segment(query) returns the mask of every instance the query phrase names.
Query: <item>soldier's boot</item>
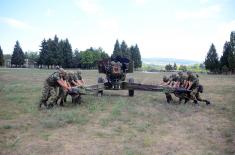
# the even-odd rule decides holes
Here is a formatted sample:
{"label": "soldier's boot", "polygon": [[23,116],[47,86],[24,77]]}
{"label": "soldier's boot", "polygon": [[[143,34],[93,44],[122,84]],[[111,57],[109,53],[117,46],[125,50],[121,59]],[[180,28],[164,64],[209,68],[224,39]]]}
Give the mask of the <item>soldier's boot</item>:
{"label": "soldier's boot", "polygon": [[54,104],[52,103],[50,103],[47,105],[47,109],[49,109],[53,108]]}
{"label": "soldier's boot", "polygon": [[64,106],[64,102],[62,98],[60,101],[60,104],[59,105],[63,107]]}
{"label": "soldier's boot", "polygon": [[195,105],[199,105],[197,100],[195,100],[193,101]]}
{"label": "soldier's boot", "polygon": [[211,103],[211,102],[207,100],[206,101],[206,105],[212,104]]}
{"label": "soldier's boot", "polygon": [[42,106],[43,104],[46,108],[47,106],[46,101],[41,100],[39,103],[38,109],[39,108],[43,107]]}
{"label": "soldier's boot", "polygon": [[169,102],[173,101],[172,97],[169,93],[165,93],[167,101],[167,103],[171,103]]}
{"label": "soldier's boot", "polygon": [[72,97],[72,103],[77,104],[81,104],[81,99],[80,95],[76,95]]}
{"label": "soldier's boot", "polygon": [[68,94],[67,92],[64,97],[63,102],[67,102],[67,98]]}
{"label": "soldier's boot", "polygon": [[179,98],[179,104],[181,104],[181,103],[183,99],[184,98]]}

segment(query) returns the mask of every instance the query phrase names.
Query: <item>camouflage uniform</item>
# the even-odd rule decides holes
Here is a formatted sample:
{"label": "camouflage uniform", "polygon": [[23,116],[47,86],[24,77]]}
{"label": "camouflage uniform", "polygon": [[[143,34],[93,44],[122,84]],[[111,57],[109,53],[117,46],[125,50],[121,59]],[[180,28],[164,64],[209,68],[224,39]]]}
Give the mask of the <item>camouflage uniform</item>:
{"label": "camouflage uniform", "polygon": [[42,104],[46,106],[47,107],[52,107],[55,103],[56,105],[57,99],[57,95],[58,89],[60,86],[57,81],[62,79],[61,78],[63,77],[61,73],[62,73],[61,71],[57,71],[55,72],[47,78],[44,82],[43,90],[42,91],[42,95],[40,101],[39,107],[41,107]]}
{"label": "camouflage uniform", "polygon": [[[167,103],[169,103],[173,100],[171,95],[170,92],[169,93],[167,88],[168,87],[164,88],[164,90],[166,97]],[[166,83],[170,82],[170,78],[169,78],[166,76],[163,77],[163,82]]]}
{"label": "camouflage uniform", "polygon": [[[68,72],[67,76],[67,80],[68,82],[71,86],[72,87],[78,87],[78,86],[73,83],[74,82],[72,81],[77,82],[77,80],[82,80],[81,73],[79,69],[76,73],[74,72]],[[75,103],[80,103],[80,96],[79,94],[75,95],[72,95],[70,94],[72,98],[72,102]],[[63,97],[63,101],[66,102],[68,94],[67,92],[61,97]],[[79,89],[77,88],[76,89],[80,94],[81,89],[79,86]]]}
{"label": "camouflage uniform", "polygon": [[179,87],[180,85],[180,87],[184,86],[184,84],[187,79],[187,77],[182,74],[184,73],[180,72],[178,74],[178,78],[177,79],[180,83]]}
{"label": "camouflage uniform", "polygon": [[199,79],[196,77],[190,72],[186,73],[188,74],[188,76],[187,80],[192,83],[191,89],[190,87],[191,92],[188,97],[194,101],[194,103],[197,103],[197,99],[196,95],[198,91],[197,90],[197,89],[199,85]]}

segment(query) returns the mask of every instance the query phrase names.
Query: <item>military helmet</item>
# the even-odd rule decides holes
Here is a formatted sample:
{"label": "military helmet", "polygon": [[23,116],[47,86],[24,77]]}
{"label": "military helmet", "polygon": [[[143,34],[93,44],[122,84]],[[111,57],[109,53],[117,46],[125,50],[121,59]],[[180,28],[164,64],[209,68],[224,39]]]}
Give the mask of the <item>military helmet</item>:
{"label": "military helmet", "polygon": [[67,72],[62,68],[60,68],[58,69],[59,73],[60,74],[64,76],[68,75],[67,74]]}
{"label": "military helmet", "polygon": [[69,71],[68,70],[67,75],[71,75],[70,76],[74,74],[74,72],[73,71]]}
{"label": "military helmet", "polygon": [[177,75],[182,76],[183,74],[183,72],[181,71],[177,73],[179,74]]}
{"label": "military helmet", "polygon": [[192,72],[191,71],[187,71],[187,75],[192,75]]}
{"label": "military helmet", "polygon": [[170,76],[173,78],[177,77],[178,76],[174,73]]}
{"label": "military helmet", "polygon": [[169,80],[169,79],[165,74],[163,77],[163,82],[168,82]]}
{"label": "military helmet", "polygon": [[81,70],[77,70],[77,74],[80,75],[81,75]]}

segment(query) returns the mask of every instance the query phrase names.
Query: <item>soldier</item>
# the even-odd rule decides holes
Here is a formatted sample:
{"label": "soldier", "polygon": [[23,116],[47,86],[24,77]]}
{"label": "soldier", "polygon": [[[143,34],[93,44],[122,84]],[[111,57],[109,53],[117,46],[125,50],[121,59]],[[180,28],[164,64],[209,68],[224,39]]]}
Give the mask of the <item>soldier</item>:
{"label": "soldier", "polygon": [[168,85],[171,87],[175,87],[175,86],[177,83],[178,78],[176,74],[174,72],[171,76],[170,74]]}
{"label": "soldier", "polygon": [[189,96],[190,100],[191,99],[195,101],[193,102],[197,104],[197,101],[205,102],[208,106],[210,103],[211,102],[205,99],[203,99],[200,97],[200,93],[203,93],[203,86],[199,84],[199,80],[198,77],[200,76],[196,75],[196,77],[191,73],[193,72],[187,72],[188,76],[188,82],[189,80],[188,84],[189,83],[187,88],[188,90],[192,90],[192,91]]}
{"label": "soldier", "polygon": [[84,86],[85,85],[85,81],[83,79],[81,75],[81,71],[79,70],[78,70],[76,75],[75,73],[75,78],[74,76],[75,81],[77,84],[77,86]]}
{"label": "soldier", "polygon": [[[163,86],[169,86],[171,82],[169,78],[166,76],[163,77],[163,82],[160,84]],[[169,92],[165,92],[167,103],[170,103],[173,99],[170,93]]]}
{"label": "soldier", "polygon": [[56,105],[57,99],[57,90],[60,86],[61,87],[66,91],[70,90],[71,88],[71,87],[67,85],[67,84],[64,80],[66,73],[64,69],[60,68],[57,71],[52,74],[45,80],[44,85],[42,92],[42,96],[40,100],[39,106],[41,109],[42,104],[48,108],[50,108],[54,106],[55,103]]}
{"label": "soldier", "polygon": [[[71,71],[67,73],[67,80],[70,86],[73,87],[77,87],[81,88],[83,87],[85,83],[83,79],[82,80],[81,72],[79,69],[76,73]],[[75,103],[75,102],[79,102],[80,98],[80,95],[78,94],[74,95],[72,97],[72,102]],[[65,102],[66,102],[68,93],[63,94],[62,92],[60,98],[61,96],[62,105],[64,101]],[[81,89],[78,90],[81,91]]]}
{"label": "soldier", "polygon": [[177,87],[184,88],[185,88],[187,80],[187,77],[182,74],[184,73],[180,71],[179,73],[178,71],[178,76],[177,81],[178,79]]}

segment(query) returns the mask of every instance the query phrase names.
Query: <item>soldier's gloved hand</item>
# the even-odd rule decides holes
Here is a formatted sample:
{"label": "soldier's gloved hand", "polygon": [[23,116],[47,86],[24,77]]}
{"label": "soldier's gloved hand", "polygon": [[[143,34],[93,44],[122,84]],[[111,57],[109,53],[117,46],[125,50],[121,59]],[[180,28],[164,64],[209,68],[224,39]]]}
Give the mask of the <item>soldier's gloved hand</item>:
{"label": "soldier's gloved hand", "polygon": [[68,91],[71,91],[72,89],[72,87],[68,87]]}

